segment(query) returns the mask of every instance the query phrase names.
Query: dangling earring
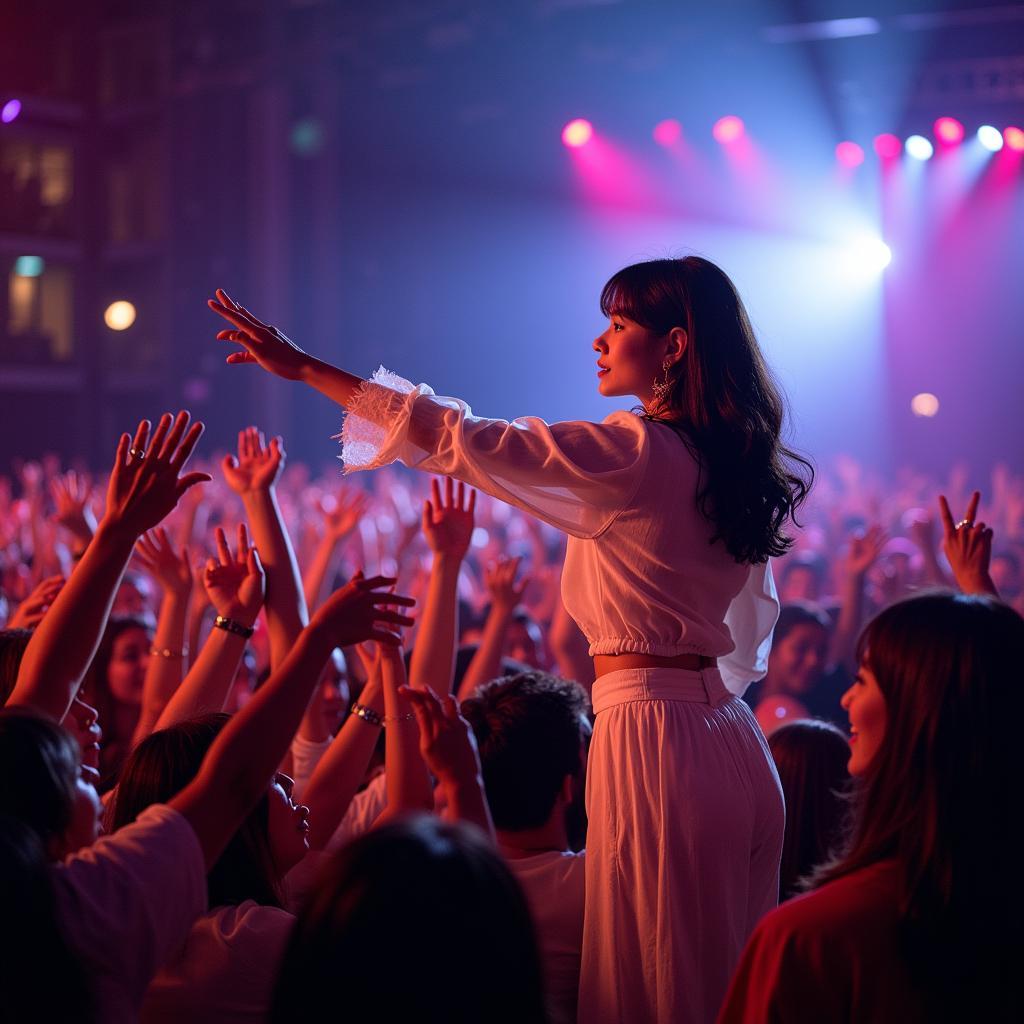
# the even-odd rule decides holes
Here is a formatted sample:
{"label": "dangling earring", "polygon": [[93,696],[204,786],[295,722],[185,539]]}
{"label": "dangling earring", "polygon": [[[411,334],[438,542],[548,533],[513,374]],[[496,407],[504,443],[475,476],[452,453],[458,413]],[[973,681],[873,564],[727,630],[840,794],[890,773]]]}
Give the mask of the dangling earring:
{"label": "dangling earring", "polygon": [[663,364],[663,378],[660,380],[656,379],[652,386],[652,391],[654,402],[656,408],[664,405],[673,385],[669,375],[672,364],[670,360],[666,359]]}

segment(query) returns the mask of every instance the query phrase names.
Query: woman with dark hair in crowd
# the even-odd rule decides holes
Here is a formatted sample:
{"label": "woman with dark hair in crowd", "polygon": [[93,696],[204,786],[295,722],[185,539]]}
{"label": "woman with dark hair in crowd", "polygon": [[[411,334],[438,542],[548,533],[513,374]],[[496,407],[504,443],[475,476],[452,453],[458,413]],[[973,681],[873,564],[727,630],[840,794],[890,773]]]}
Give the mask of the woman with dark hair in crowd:
{"label": "woman with dark hair in crowd", "polygon": [[370,469],[400,460],[410,467],[456,477],[549,523],[570,535],[561,587],[566,607],[588,638],[595,668],[593,705],[596,716],[588,780],[588,857],[579,1013],[581,1021],[708,1021],[717,1009],[747,934],[776,900],[784,815],[778,780],[762,735],[746,705],[732,695],[762,675],[778,606],[767,560],[790,548],[786,525],[806,493],[805,464],[781,441],[784,407],[734,285],[717,266],[696,256],[639,263],[612,276],[600,298],[609,325],[594,341],[601,395],[639,397],[642,413],[615,412],[602,423],[483,419],[466,406],[380,369],[369,382],[312,357],[219,291],[209,305],[233,326],[218,336],[241,346],[228,363],[255,363],[284,378],[303,381],[349,409],[342,435],[345,469]]}
{"label": "woman with dark hair in crowd", "polygon": [[841,855],[818,871],[815,892],[791,901],[764,919],[750,940],[719,1019],[726,1022],[778,1020],[853,1021],[1021,1020],[1024,1004],[1016,972],[1021,959],[1020,920],[1024,910],[1019,877],[1017,750],[1021,704],[1020,667],[1024,662],[1024,619],[991,596],[927,593],[892,605],[870,623],[861,639],[858,677],[842,700],[850,719],[852,752],[848,768],[857,781],[853,826]]}
{"label": "woman with dark hair in crowd", "polygon": [[839,839],[848,804],[846,799],[850,778],[847,765],[850,755],[850,746],[844,734],[830,723],[814,720],[798,720],[781,726],[772,733],[768,742],[780,779],[786,804],[786,824],[780,872],[780,901],[785,901],[803,890],[802,882],[814,869],[825,862]]}
{"label": "woman with dark hair in crowd", "polygon": [[547,1021],[540,966],[529,909],[511,871],[477,829],[420,816],[379,827],[344,846],[322,870],[315,893],[300,914],[282,964],[274,996],[272,1021],[283,1022],[322,1017],[325,994],[336,991],[342,1000],[342,1017],[353,1020],[415,1021],[424,1024],[475,1024],[483,1020],[497,1024],[543,1024]]}

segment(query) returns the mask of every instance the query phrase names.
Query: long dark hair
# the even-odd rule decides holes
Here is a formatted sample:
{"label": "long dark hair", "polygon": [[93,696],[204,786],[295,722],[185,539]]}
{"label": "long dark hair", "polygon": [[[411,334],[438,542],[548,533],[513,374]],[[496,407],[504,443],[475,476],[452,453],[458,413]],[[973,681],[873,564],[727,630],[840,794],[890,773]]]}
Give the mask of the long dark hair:
{"label": "long dark hair", "polygon": [[678,326],[686,329],[689,342],[661,411],[657,409],[648,417],[675,429],[699,463],[698,508],[716,530],[712,542],[720,539],[738,562],[755,564],[785,553],[793,542],[783,529],[807,494],[814,476],[811,464],[780,441],[785,407],[778,386],[764,361],[747,314],[733,283],[719,267],[704,258],[690,256],[679,259],[659,259],[628,266],[614,275],[602,289],[600,305],[605,316],[621,315],[662,336]]}
{"label": "long dark hair", "polygon": [[859,656],[875,676],[886,703],[885,733],[856,789],[851,831],[843,854],[819,873],[815,883],[822,884],[887,859],[898,867],[901,937],[911,975],[932,1000],[938,1017],[982,1015],[983,1000],[1005,1001],[1019,962],[1022,897],[1019,882],[1019,737],[1021,717],[1021,667],[1024,663],[1024,620],[1008,606],[988,597],[932,592],[902,600],[883,611],[866,627],[859,644]]}
{"label": "long dark hair", "polygon": [[771,733],[768,742],[782,784],[786,808],[786,821],[780,875],[780,901],[788,899],[803,889],[802,880],[828,859],[840,839],[847,808],[846,797],[851,780],[847,767],[851,747],[842,732],[830,723],[816,720],[800,720],[783,725]]}
{"label": "long dark hair", "polygon": [[[195,778],[213,741],[230,719],[225,713],[210,713],[154,733],[137,745],[123,766],[109,815],[108,827],[112,831],[131,823],[150,805],[169,801]],[[268,801],[265,794],[228,844],[224,852],[208,873],[208,902],[211,907],[239,904],[250,899],[261,905],[282,908],[284,904],[280,873],[274,863],[268,835]]]}
{"label": "long dark hair", "polygon": [[[281,1023],[318,1016],[325,1000],[343,992],[346,1017],[355,1020],[412,1020],[425,1024],[472,1024],[484,1020],[498,1024],[541,1024],[546,1021],[540,966],[529,909],[514,877],[495,850],[473,828],[422,815],[382,826],[345,845],[324,867],[313,896],[300,914],[281,964],[270,1019]],[[394,955],[401,956],[402,970],[394,971]],[[395,954],[396,942],[413,955]]]}

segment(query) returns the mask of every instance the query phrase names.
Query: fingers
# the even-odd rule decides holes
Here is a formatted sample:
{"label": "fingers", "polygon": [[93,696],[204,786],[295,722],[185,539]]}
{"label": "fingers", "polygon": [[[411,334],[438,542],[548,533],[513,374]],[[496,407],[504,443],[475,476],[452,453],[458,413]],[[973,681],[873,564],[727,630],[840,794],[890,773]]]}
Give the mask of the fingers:
{"label": "fingers", "polygon": [[363,570],[360,569],[352,578],[352,582],[358,582],[361,589],[370,590],[374,590],[393,585],[397,582],[397,577],[392,577],[376,576],[369,579],[363,578]]}
{"label": "fingers", "polygon": [[201,421],[196,421],[189,429],[177,450],[170,459],[170,464],[178,473],[186,464],[206,428]]}
{"label": "fingers", "polygon": [[150,455],[154,458],[161,456],[163,443],[172,422],[171,414],[165,413],[160,418],[150,443]]}
{"label": "fingers", "polygon": [[947,536],[952,535],[955,531],[955,526],[948,502],[945,496],[940,494],[938,499],[939,503],[940,515],[944,530]]}
{"label": "fingers", "polygon": [[401,642],[401,638],[394,633],[383,629],[372,629],[369,634],[369,639],[373,640],[380,644],[390,647],[400,646]]}
{"label": "fingers", "polygon": [[415,606],[416,600],[410,597],[388,593],[379,593],[375,592],[368,595],[372,603],[377,604],[411,607]]}
{"label": "fingers", "polygon": [[250,352],[234,352],[227,356],[225,362],[228,364],[257,364],[258,360]]}
{"label": "fingers", "polygon": [[249,549],[246,561],[247,570],[250,575],[263,575],[264,571],[258,553],[257,549],[254,547]]}
{"label": "fingers", "polygon": [[472,488],[468,488],[469,495],[467,511],[471,514],[475,513],[477,497],[477,491]]}
{"label": "fingers", "polygon": [[143,419],[139,424],[132,440],[131,447],[138,451],[145,451],[151,425],[149,420]]}
{"label": "fingers", "polygon": [[435,510],[440,510],[445,507],[441,496],[440,481],[435,477],[431,479],[431,502]]}
{"label": "fingers", "polygon": [[454,505],[454,500],[453,496],[454,492],[454,483],[452,477],[445,477],[445,509],[451,509]]}
{"label": "fingers", "polygon": [[123,433],[120,438],[116,449],[114,469],[115,473],[118,469],[126,466],[128,462],[128,452],[131,442],[131,438],[127,433]]}
{"label": "fingers", "polygon": [[244,521],[238,523],[237,532],[237,560],[240,562],[247,560],[249,549],[249,542],[246,524]]}
{"label": "fingers", "polygon": [[980,501],[981,496],[979,491],[975,490],[970,499],[965,517],[968,521],[973,523],[976,517]]}
{"label": "fingers", "polygon": [[223,528],[218,526],[215,531],[215,540],[219,558],[222,565],[228,565],[233,561],[232,557]]}
{"label": "fingers", "polygon": [[415,620],[408,616],[403,615],[397,612],[384,609],[377,609],[374,613],[374,617],[377,622],[387,622],[401,626],[412,626]]}

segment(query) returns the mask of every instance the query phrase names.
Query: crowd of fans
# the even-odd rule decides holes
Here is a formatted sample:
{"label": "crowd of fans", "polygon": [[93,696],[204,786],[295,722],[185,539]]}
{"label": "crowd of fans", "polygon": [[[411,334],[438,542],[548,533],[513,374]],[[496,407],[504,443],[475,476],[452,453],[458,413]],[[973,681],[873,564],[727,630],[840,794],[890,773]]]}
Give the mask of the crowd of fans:
{"label": "crowd of fans", "polygon": [[[13,479],[0,478],[0,778],[0,874],[9,936],[19,936],[3,961],[4,1019],[295,1020],[333,1004],[346,1019],[575,1021],[584,907],[585,785],[593,662],[558,593],[564,540],[555,529],[472,489],[393,468],[346,478],[287,462],[283,441],[247,427],[223,458],[191,457],[201,432],[184,413],[122,438],[109,476],[65,468],[56,456],[19,465]],[[788,808],[778,909],[754,932],[721,1012],[722,1020],[939,1019],[986,1007],[990,1019],[1012,1019],[1005,981],[1021,949],[1014,927],[1020,900],[1010,874],[1013,792],[1009,760],[1024,636],[1024,481],[997,467],[980,503],[961,468],[942,482],[909,471],[888,482],[848,458],[820,468],[791,552],[773,564],[782,607],[766,675],[745,693],[775,757]]]}

